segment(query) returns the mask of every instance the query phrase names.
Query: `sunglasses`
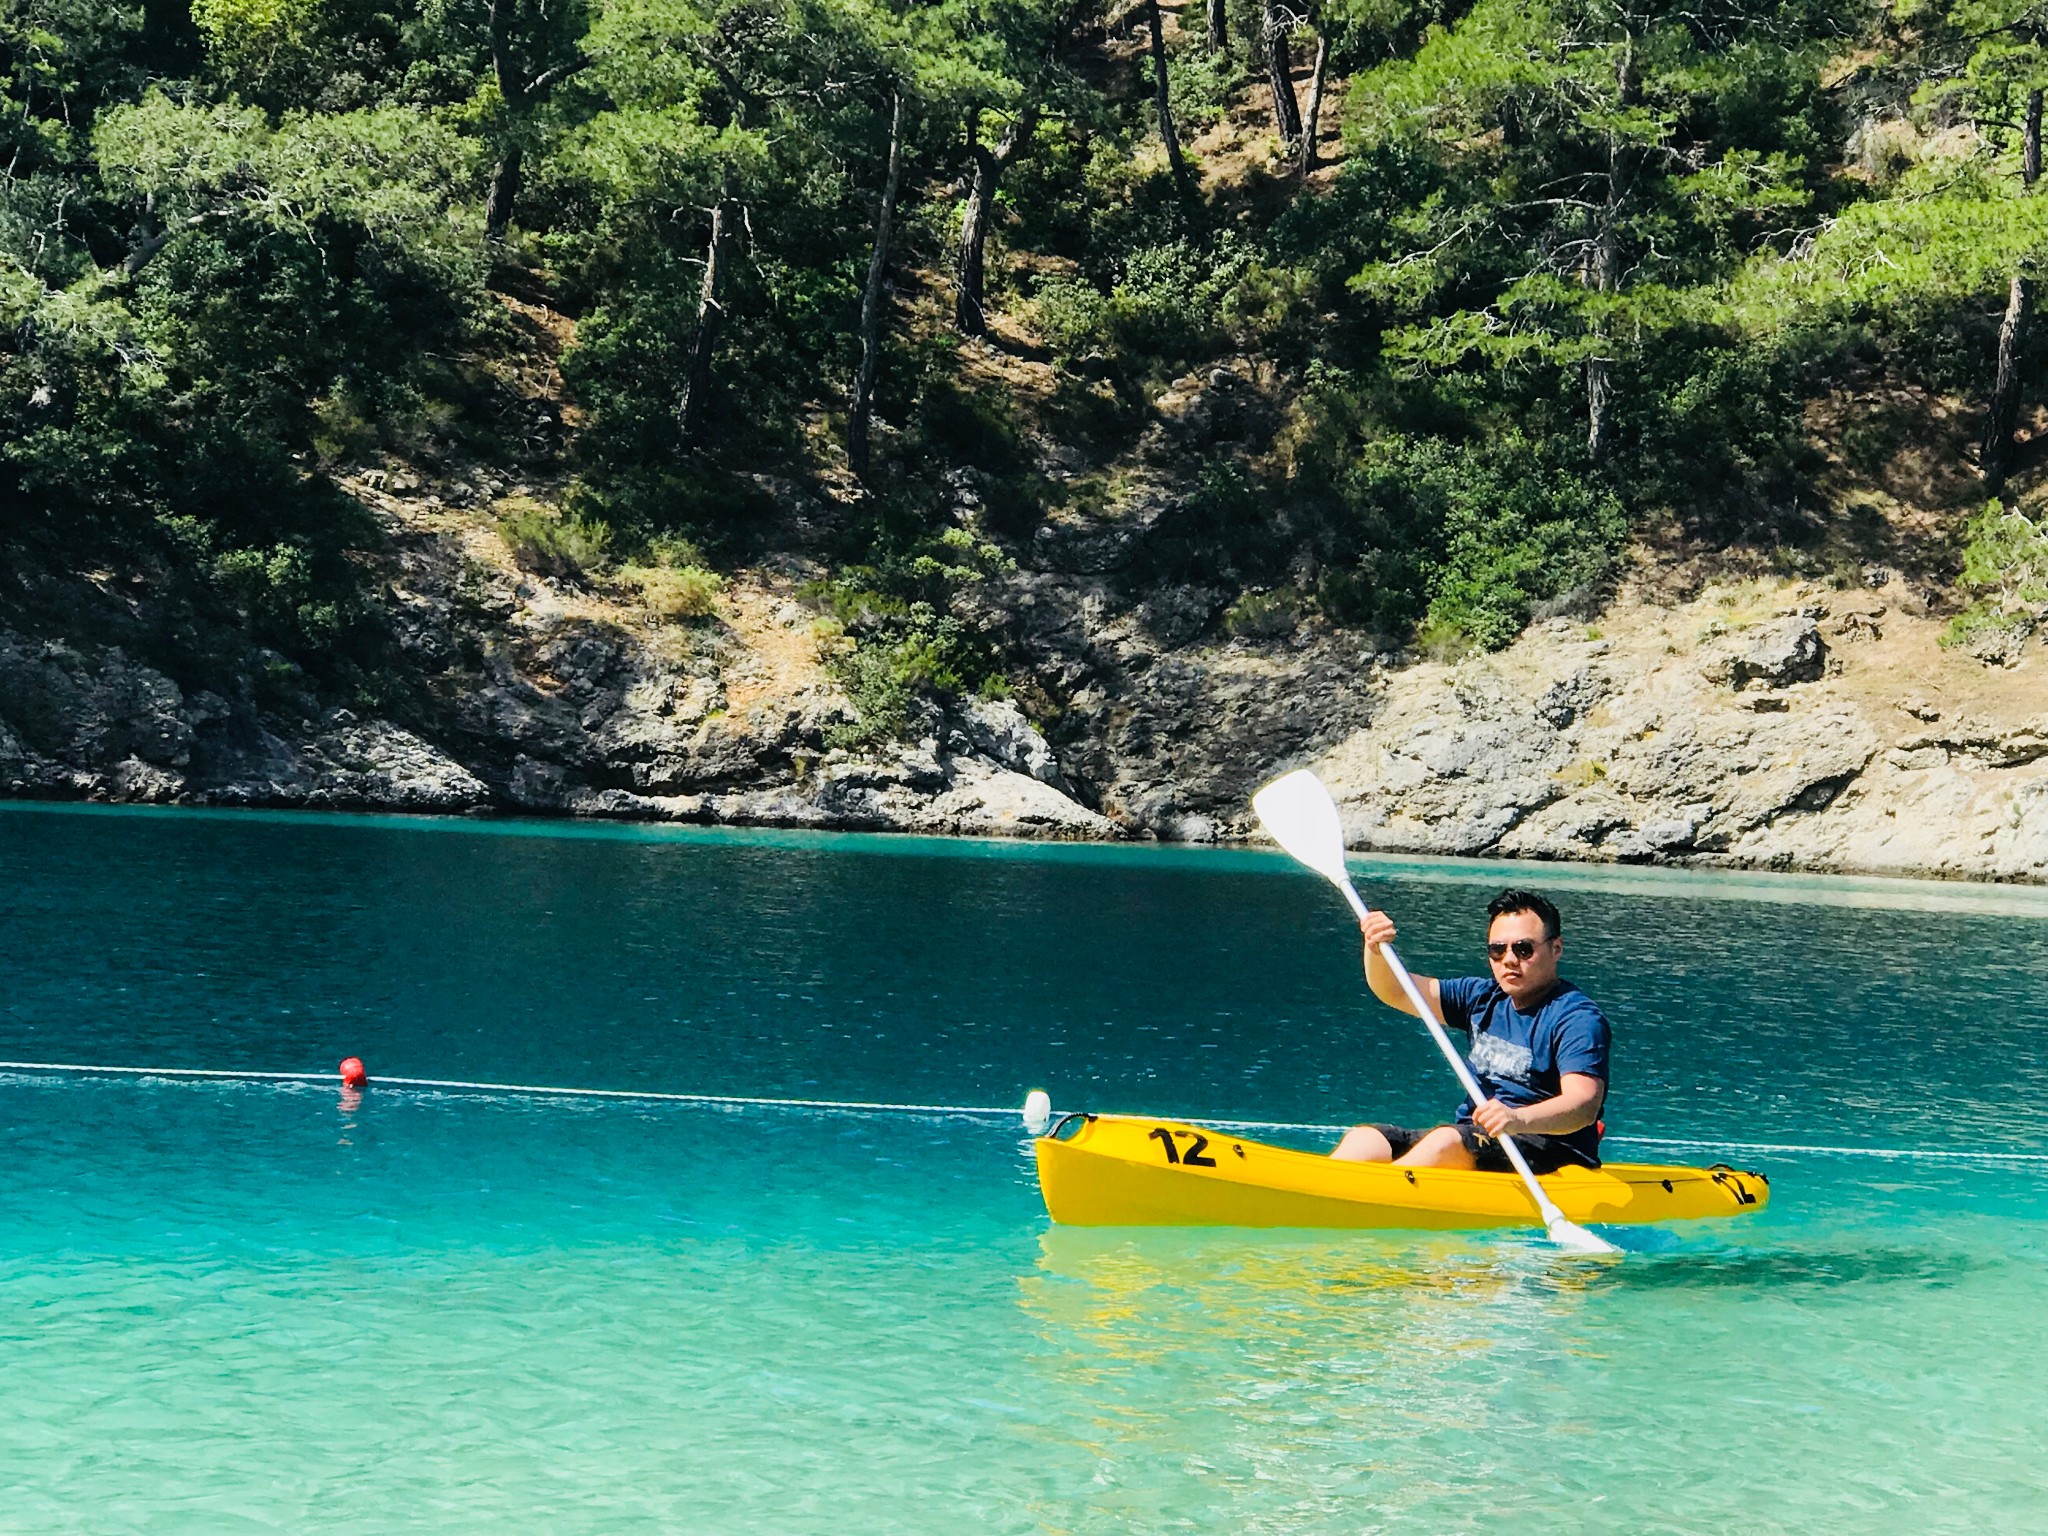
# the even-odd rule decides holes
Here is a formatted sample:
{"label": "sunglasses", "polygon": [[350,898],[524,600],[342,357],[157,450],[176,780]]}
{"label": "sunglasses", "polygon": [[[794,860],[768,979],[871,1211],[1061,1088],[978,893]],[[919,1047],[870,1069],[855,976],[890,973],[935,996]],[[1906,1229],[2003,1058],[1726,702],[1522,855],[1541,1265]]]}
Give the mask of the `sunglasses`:
{"label": "sunglasses", "polygon": [[1503,960],[1510,951],[1518,960],[1529,961],[1538,950],[1538,942],[1524,938],[1511,942],[1488,942],[1485,947],[1490,960],[1497,962]]}

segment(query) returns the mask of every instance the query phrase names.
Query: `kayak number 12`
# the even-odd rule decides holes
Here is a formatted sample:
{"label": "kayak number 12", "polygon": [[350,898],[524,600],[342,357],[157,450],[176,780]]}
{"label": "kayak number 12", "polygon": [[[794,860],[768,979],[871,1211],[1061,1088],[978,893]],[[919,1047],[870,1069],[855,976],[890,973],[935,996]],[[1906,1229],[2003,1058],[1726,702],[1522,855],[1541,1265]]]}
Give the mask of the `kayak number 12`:
{"label": "kayak number 12", "polygon": [[[1148,1134],[1162,1144],[1168,1163],[1189,1166],[1216,1167],[1215,1159],[1204,1155],[1209,1144],[1207,1136],[1191,1131],[1175,1131],[1160,1126]],[[1178,1150],[1174,1139],[1176,1135],[1193,1138],[1185,1153]]]}

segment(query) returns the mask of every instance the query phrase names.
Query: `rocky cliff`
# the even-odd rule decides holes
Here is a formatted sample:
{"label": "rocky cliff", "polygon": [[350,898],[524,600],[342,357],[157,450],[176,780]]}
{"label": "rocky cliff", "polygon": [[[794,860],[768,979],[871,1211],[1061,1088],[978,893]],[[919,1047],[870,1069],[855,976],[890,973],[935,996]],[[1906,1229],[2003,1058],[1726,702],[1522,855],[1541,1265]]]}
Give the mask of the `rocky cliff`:
{"label": "rocky cliff", "polygon": [[1012,570],[973,592],[974,616],[1020,656],[1036,721],[1012,700],[926,704],[906,743],[859,753],[828,745],[853,711],[823,664],[801,556],[740,573],[709,623],[669,623],[620,592],[519,571],[487,517],[368,484],[353,487],[385,529],[379,560],[396,642],[422,691],[396,719],[325,707],[269,676],[260,646],[195,685],[137,659],[122,622],[142,616],[147,597],[101,592],[105,622],[62,639],[0,627],[0,788],[10,795],[226,805],[557,814],[980,835],[1209,841],[1249,835],[1248,794],[1276,770],[1313,765],[1339,795],[1356,846],[1408,852],[1886,872],[2023,880],[2048,879],[2048,724],[2030,651],[1983,660],[1941,648],[1926,592],[1883,570],[1847,587],[1766,578],[1699,583],[1679,598],[1634,581],[1594,616],[1541,622],[1505,652],[1437,662],[1389,651],[1307,614],[1259,637],[1225,638],[1218,620],[1237,587],[1148,576],[1147,552],[1172,535],[1173,500],[1139,493],[1114,510],[1041,527]]}
{"label": "rocky cliff", "polygon": [[1918,599],[1894,582],[1883,590],[1833,593],[1783,584],[1718,591],[1685,606],[1619,602],[1596,630],[1559,620],[1494,658],[1406,669],[1387,678],[1374,724],[1313,759],[1342,803],[1357,845],[1403,851],[2038,880],[2048,877],[2048,718],[2033,711],[2039,685],[2023,670],[1987,675],[1981,663],[1942,652]]}

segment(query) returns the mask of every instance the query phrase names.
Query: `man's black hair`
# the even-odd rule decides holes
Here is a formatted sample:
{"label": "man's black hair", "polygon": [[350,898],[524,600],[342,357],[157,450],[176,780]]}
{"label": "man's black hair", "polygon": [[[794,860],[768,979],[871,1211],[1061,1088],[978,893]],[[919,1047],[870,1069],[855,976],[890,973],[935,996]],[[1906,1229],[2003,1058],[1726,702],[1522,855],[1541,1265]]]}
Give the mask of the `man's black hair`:
{"label": "man's black hair", "polygon": [[1543,923],[1543,935],[1546,940],[1556,939],[1561,934],[1561,920],[1557,907],[1546,898],[1537,892],[1516,888],[1508,888],[1503,890],[1488,903],[1487,910],[1489,925],[1493,919],[1505,914],[1526,912],[1536,914]]}

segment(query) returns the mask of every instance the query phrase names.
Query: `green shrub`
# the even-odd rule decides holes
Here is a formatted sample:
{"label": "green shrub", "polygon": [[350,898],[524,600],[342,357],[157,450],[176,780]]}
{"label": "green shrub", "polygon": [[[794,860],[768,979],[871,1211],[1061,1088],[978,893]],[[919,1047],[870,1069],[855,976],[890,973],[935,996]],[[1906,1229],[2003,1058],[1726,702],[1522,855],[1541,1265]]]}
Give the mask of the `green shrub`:
{"label": "green shrub", "polygon": [[1527,623],[1536,604],[1565,602],[1593,591],[1605,580],[1627,532],[1626,512],[1602,482],[1562,457],[1511,433],[1476,446],[1392,434],[1368,444],[1340,476],[1337,487],[1362,550],[1351,564],[1326,574],[1319,588],[1334,615],[1394,632],[1420,625],[1417,638],[1440,655],[1466,643],[1493,650],[1509,644]]}
{"label": "green shrub", "polygon": [[699,565],[673,566],[623,566],[620,577],[636,588],[647,607],[659,617],[674,622],[707,619],[718,613],[718,600],[723,588],[723,580],[717,573]]}
{"label": "green shrub", "polygon": [[1281,639],[1293,634],[1304,614],[1304,605],[1300,594],[1288,587],[1269,592],[1247,592],[1238,598],[1225,613],[1223,622],[1226,632],[1239,638],[1262,639]]}
{"label": "green shrub", "polygon": [[673,531],[647,539],[641,559],[621,567],[620,577],[638,589],[644,603],[660,617],[675,622],[702,620],[716,616],[725,581],[711,566],[697,541]]}
{"label": "green shrub", "polygon": [[1068,362],[1098,351],[1130,361],[1153,359],[1173,366],[1210,353],[1220,344],[1226,303],[1254,263],[1248,248],[1228,233],[1209,244],[1183,238],[1133,246],[1122,259],[1109,294],[1084,279],[1057,276],[1039,282],[1032,309],[1039,331],[1057,356]]}
{"label": "green shrub", "polygon": [[362,462],[378,447],[379,435],[376,423],[365,413],[361,402],[346,392],[337,392],[317,402],[314,407],[313,446],[324,463],[340,466]]}
{"label": "green shrub", "polygon": [[643,564],[677,570],[695,567],[708,569],[709,563],[700,544],[681,534],[671,532],[656,535],[647,541]]}
{"label": "green shrub", "polygon": [[826,667],[846,691],[858,718],[828,733],[828,745],[856,749],[907,736],[918,720],[920,700],[937,702],[964,694],[997,696],[1008,692],[994,647],[954,616],[939,614],[928,604],[915,602],[894,615],[877,618],[870,609],[863,617],[868,629],[826,651]]}
{"label": "green shrub", "polygon": [[1041,337],[1060,359],[1071,360],[1111,344],[1111,308],[1109,299],[1085,279],[1054,277],[1039,282],[1032,303],[1032,317]]}
{"label": "green shrub", "polygon": [[[1620,402],[1618,430],[1627,462],[1622,474],[1635,506],[1669,506],[1697,531],[1729,540],[1798,539],[1805,534],[1798,508],[1814,503],[1809,479],[1819,468],[1804,425],[1804,381],[1787,349],[1755,345],[1725,346],[1700,335],[1672,334],[1648,355],[1634,361],[1616,381]],[[1862,470],[1873,473],[1891,453],[1871,440],[1888,436],[1894,448],[1908,423],[1898,419],[1868,435],[1860,418],[1843,434],[1842,451]]]}
{"label": "green shrub", "polygon": [[1969,523],[1963,552],[1960,586],[1975,599],[1949,623],[1940,639],[1942,646],[1963,649],[1988,661],[2009,662],[2048,612],[2048,530],[2025,514],[1994,499]]}
{"label": "green shrub", "polygon": [[1979,601],[1964,609],[1945,628],[1938,642],[1943,647],[1961,650],[1989,664],[2007,664],[2015,660],[2037,624],[2031,616],[2002,612],[1990,603]]}
{"label": "green shrub", "polygon": [[906,622],[912,609],[920,605],[934,613],[948,605],[953,594],[1015,564],[997,546],[979,539],[965,529],[950,527],[903,537],[888,528],[877,529],[866,542],[869,559],[865,563],[843,567],[832,579],[806,584],[799,595],[839,620],[848,632],[863,632],[878,624]]}
{"label": "green shrub", "polygon": [[1206,287],[1215,267],[1210,255],[1186,239],[1132,249],[1125,257],[1111,300],[1116,337],[1125,349],[1150,354],[1190,342],[1207,329],[1215,305]]}
{"label": "green shrub", "polygon": [[1241,346],[1282,342],[1296,346],[1311,339],[1318,327],[1317,302],[1319,284],[1315,274],[1305,266],[1279,265],[1253,261],[1242,265],[1230,290],[1220,298],[1219,319]]}
{"label": "green shrub", "polygon": [[[1172,113],[1182,135],[1191,139],[1226,116],[1234,95],[1247,84],[1243,64],[1229,50],[1205,51],[1191,52],[1173,61],[1168,72]],[[1195,20],[1190,14],[1188,24],[1191,29]]]}
{"label": "green shrub", "polygon": [[1994,499],[1970,522],[1963,551],[1961,585],[2000,613],[2038,610],[2048,603],[2048,530],[2016,508],[2010,509]]}
{"label": "green shrub", "polygon": [[343,607],[334,595],[318,592],[311,557],[304,547],[294,544],[280,544],[268,549],[238,549],[221,554],[212,563],[214,586],[270,641],[293,649],[326,647],[334,643],[344,626]]}
{"label": "green shrub", "polygon": [[918,656],[904,656],[896,646],[858,645],[833,661],[831,672],[844,688],[857,714],[854,722],[833,727],[827,734],[828,746],[857,749],[908,736],[914,702],[919,695]]}
{"label": "green shrub", "polygon": [[605,522],[578,517],[565,517],[529,497],[511,497],[499,502],[499,529],[519,567],[550,578],[578,580],[604,568],[611,558],[612,531]]}

